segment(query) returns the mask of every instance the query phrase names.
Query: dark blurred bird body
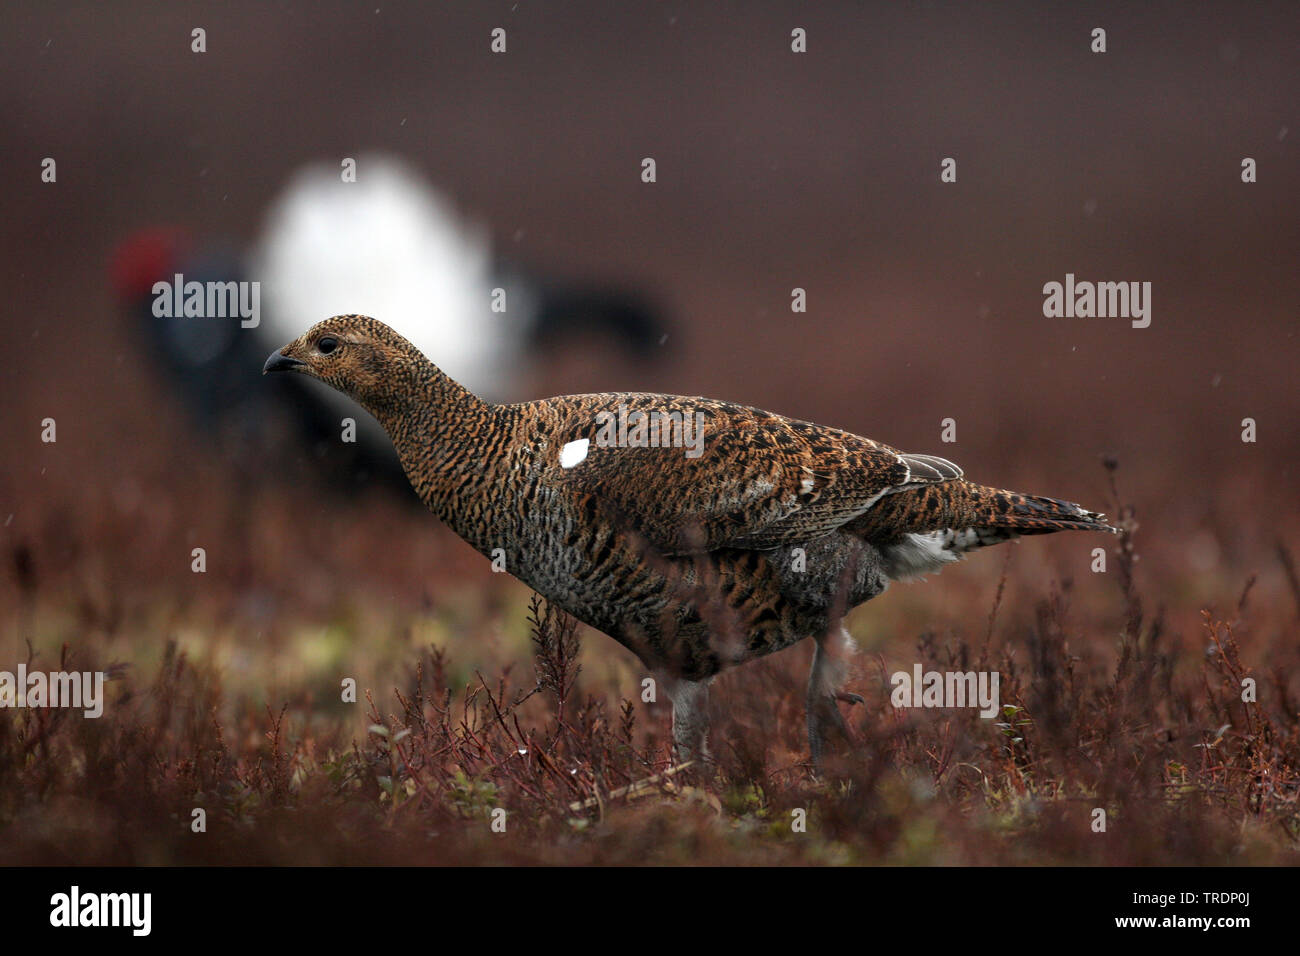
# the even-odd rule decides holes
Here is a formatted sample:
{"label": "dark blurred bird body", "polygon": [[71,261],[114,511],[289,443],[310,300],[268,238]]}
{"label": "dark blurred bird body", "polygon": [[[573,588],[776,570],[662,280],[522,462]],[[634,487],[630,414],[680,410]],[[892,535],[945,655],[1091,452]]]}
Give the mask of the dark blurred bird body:
{"label": "dark blurred bird body", "polygon": [[[364,316],[340,316],[322,323],[266,360],[266,371],[295,370],[319,379],[362,403],[385,428],[420,499],[456,533],[553,603],[629,648],[664,684],[674,703],[674,745],[681,758],[704,755],[706,684],[719,671],[811,638],[817,643],[808,695],[810,748],[816,764],[828,730],[844,728],[836,700],[858,699],[841,693],[843,618],[847,611],[884,591],[890,581],[935,571],[969,550],[1024,535],[1064,530],[1110,530],[1102,516],[1056,499],[1016,494],[967,482],[958,467],[939,457],[907,454],[848,432],[712,399],[638,393],[576,395],[518,404],[489,404],[458,385],[391,329]],[[671,422],[667,435],[683,441],[653,443],[610,427],[612,421]],[[682,422],[698,423],[701,441],[688,442]]]}
{"label": "dark blurred bird body", "polygon": [[[301,316],[321,315],[322,303],[345,301],[352,307],[402,315],[402,335],[427,349],[436,343],[444,365],[481,393],[498,398],[528,394],[523,382],[542,375],[555,350],[574,346],[649,362],[663,352],[658,346],[669,331],[660,310],[646,294],[622,284],[546,275],[498,253],[485,226],[466,218],[414,169],[388,156],[362,156],[355,182],[341,182],[338,165],[312,164],[297,171],[268,207],[264,229],[249,247],[195,237],[179,227],[148,227],[126,238],[116,249],[111,269],[116,295],[169,390],[191,415],[208,445],[239,461],[243,473],[291,453],[309,457],[326,482],[349,492],[374,484],[411,498],[383,433],[334,392],[302,379],[278,381],[272,388],[257,388],[257,367],[268,351],[301,330]],[[262,305],[252,322],[226,316],[157,314],[155,285],[179,282],[257,284]],[[345,416],[355,422],[349,441],[342,440]],[[285,442],[287,420],[302,440]]]}

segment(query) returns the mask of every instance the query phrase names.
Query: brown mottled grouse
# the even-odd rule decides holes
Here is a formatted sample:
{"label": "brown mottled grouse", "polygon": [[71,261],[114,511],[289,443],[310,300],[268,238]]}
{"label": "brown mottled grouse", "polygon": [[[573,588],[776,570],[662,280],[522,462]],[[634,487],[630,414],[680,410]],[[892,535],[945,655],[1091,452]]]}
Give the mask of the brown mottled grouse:
{"label": "brown mottled grouse", "polygon": [[[836,700],[861,700],[840,692],[842,619],[848,610],[883,592],[889,581],[934,571],[972,549],[1026,535],[1068,530],[1111,530],[1102,515],[1050,498],[1017,494],[966,482],[959,467],[939,457],[907,454],[847,432],[711,399],[632,393],[576,395],[512,405],[487,404],[453,381],[393,330],[368,316],[344,315],[326,320],[269,357],[263,371],[292,370],[313,376],[350,396],[371,412],[388,432],[414,489],[431,510],[481,554],[503,549],[507,569],[557,606],[623,644],[657,675],[673,701],[673,738],[679,757],[705,754],[707,683],[720,670],[812,638],[817,643],[808,690],[808,731],[814,764],[820,759],[827,730],[844,728]],[[645,419],[659,423],[662,441],[646,440]]]}

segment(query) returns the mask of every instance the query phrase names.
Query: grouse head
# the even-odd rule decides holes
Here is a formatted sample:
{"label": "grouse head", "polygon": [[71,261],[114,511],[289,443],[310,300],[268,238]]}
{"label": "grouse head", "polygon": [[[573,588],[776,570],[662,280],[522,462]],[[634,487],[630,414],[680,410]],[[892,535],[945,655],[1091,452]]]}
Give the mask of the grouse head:
{"label": "grouse head", "polygon": [[423,382],[441,374],[419,350],[388,326],[370,317],[359,315],[339,315],[318,323],[293,342],[271,353],[263,367],[263,372],[293,371],[308,375],[351,397],[373,413],[396,407],[403,399],[418,393]]}

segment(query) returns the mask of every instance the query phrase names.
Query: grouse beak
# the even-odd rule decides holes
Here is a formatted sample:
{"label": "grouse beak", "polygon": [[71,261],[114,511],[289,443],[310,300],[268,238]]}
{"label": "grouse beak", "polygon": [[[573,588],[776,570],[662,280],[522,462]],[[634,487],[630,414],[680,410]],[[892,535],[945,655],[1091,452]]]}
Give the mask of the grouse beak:
{"label": "grouse beak", "polygon": [[296,358],[282,354],[281,350],[275,350],[269,356],[263,367],[263,374],[280,371],[287,371],[308,364]]}

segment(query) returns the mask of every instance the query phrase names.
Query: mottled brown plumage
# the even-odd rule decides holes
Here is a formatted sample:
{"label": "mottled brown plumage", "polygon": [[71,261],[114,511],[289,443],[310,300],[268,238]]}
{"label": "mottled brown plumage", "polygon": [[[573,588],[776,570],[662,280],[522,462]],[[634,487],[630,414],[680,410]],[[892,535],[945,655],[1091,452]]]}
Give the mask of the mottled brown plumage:
{"label": "mottled brown plumage", "polygon": [[[267,359],[266,371],[295,370],[311,375],[350,395],[374,415],[391,437],[413,487],[431,510],[483,555],[504,552],[507,570],[577,618],[619,640],[662,679],[674,702],[674,742],[681,756],[704,753],[706,682],[720,670],[813,637],[817,644],[809,687],[809,738],[816,762],[827,730],[844,727],[836,703],[843,671],[838,652],[844,613],[883,591],[890,581],[936,570],[971,549],[1025,535],[1064,530],[1110,530],[1102,516],[1069,503],[967,483],[958,467],[940,457],[911,455],[847,432],[711,399],[632,393],[567,396],[513,405],[488,405],[454,382],[390,328],[365,316],[339,316],[321,323]],[[655,433],[678,447],[636,446],[637,411],[669,424]]]}

